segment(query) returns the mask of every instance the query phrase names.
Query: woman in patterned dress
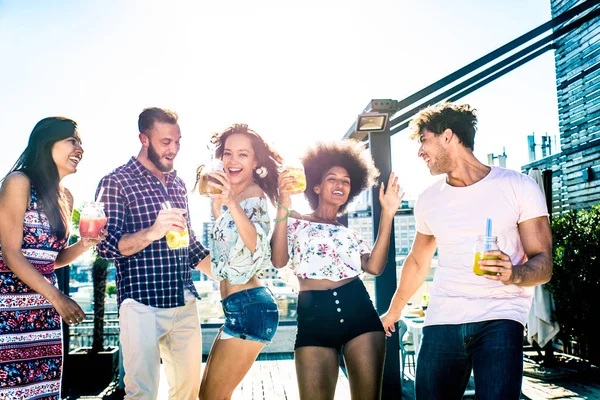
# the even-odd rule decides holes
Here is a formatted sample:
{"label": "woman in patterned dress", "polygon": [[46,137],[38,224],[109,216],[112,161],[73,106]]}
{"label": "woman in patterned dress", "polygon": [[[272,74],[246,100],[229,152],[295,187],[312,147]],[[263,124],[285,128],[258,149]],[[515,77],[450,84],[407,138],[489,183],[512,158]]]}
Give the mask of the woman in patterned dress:
{"label": "woman in patterned dress", "polygon": [[55,269],[69,264],[85,251],[100,241],[106,233],[102,233],[100,239],[83,239],[72,245],[67,246],[73,201],[72,196],[60,183],[65,176],[76,172],[77,166],[84,154],[75,121],[61,117],[49,117],[38,122],[31,133],[27,147],[7,176],[3,179],[0,191],[0,399],[60,399],[60,384],[62,365],[62,338],[61,317],[70,325],[83,321],[85,317],[83,310],[71,299],[60,292],[56,285]]}
{"label": "woman in patterned dress", "polygon": [[385,268],[393,219],[402,199],[398,179],[392,172],[385,188],[383,182],[379,188],[381,211],[379,231],[372,249],[358,233],[342,225],[336,220],[357,195],[373,186],[379,173],[370,157],[364,157],[360,144],[352,140],[329,142],[320,142],[309,148],[302,158],[306,176],[306,189],[304,194],[313,212],[305,215],[291,210],[290,195],[297,193],[295,177],[284,173],[279,178],[280,200],[272,240],[272,262],[277,269],[288,265],[298,278],[299,288],[297,315],[298,325],[295,346],[295,364],[301,399],[333,399],[339,374],[339,356],[343,355],[348,375],[352,399],[380,399],[386,338],[380,319],[361,278],[365,274],[380,275]]}
{"label": "woman in patterned dress", "polygon": [[[269,147],[259,135],[244,124],[234,124],[223,132],[214,134],[212,140],[216,147],[216,156],[223,160],[224,170],[210,175],[214,181],[208,184],[221,190],[219,194],[211,194],[213,215],[215,219],[209,242],[212,274],[220,283],[221,301],[225,317],[225,322],[214,342],[207,360],[199,394],[201,400],[230,398],[233,392],[250,368],[263,347],[271,341],[277,329],[279,317],[277,303],[271,291],[263,285],[257,275],[264,269],[271,267],[269,238],[270,224],[267,208],[267,197],[273,202],[278,200],[278,169],[282,160],[278,153]],[[224,212],[222,206],[228,207]]]}

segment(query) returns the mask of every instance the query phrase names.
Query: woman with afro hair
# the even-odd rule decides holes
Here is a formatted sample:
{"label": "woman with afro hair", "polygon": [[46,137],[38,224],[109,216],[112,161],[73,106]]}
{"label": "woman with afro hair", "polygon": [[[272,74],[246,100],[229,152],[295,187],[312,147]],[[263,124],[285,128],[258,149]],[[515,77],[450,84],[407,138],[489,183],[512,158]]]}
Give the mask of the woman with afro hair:
{"label": "woman with afro hair", "polygon": [[393,218],[402,200],[398,178],[391,172],[386,186],[382,183],[379,188],[379,199],[382,211],[378,235],[372,250],[358,233],[343,226],[337,219],[358,194],[374,186],[379,173],[370,157],[365,157],[359,142],[349,139],[335,142],[319,142],[307,150],[302,159],[306,174],[307,188],[304,193],[313,212],[303,215],[290,209],[291,203],[290,196],[300,192],[292,189],[296,183],[295,178],[283,172],[279,178],[279,199],[275,226],[271,241],[273,265],[278,268],[289,266],[299,280],[298,327],[295,345],[295,361],[301,399],[333,399],[337,382],[340,354],[343,355],[349,379],[352,398],[363,399],[380,399],[385,353],[385,335],[382,324],[361,278],[366,273],[377,276],[383,272],[386,264]]}

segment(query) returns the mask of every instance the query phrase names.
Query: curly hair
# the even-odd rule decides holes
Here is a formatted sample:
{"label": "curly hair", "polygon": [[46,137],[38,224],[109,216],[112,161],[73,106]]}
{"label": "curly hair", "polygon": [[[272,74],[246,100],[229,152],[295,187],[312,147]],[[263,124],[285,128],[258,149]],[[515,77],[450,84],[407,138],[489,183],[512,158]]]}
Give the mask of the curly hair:
{"label": "curly hair", "polygon": [[234,134],[243,134],[250,138],[254,152],[255,160],[259,166],[267,169],[268,173],[265,178],[260,178],[253,170],[253,176],[254,180],[270,199],[273,204],[279,200],[278,182],[278,178],[283,160],[280,154],[270,146],[264,140],[258,133],[251,129],[249,129],[247,124],[233,124],[222,132],[213,133],[210,141],[216,146],[215,152],[215,156],[221,160],[223,156],[225,143],[228,137]]}
{"label": "curly hair", "polygon": [[441,134],[447,129],[451,129],[464,147],[474,150],[474,139],[477,128],[477,119],[476,110],[467,104],[458,105],[449,102],[445,102],[422,110],[410,121],[410,129],[412,130],[411,139],[421,140],[425,130],[431,131],[437,136]]}
{"label": "curly hair", "polygon": [[348,199],[340,208],[339,213],[342,214],[345,210],[348,204],[359,194],[366,189],[375,186],[380,173],[375,166],[372,156],[366,157],[363,153],[364,147],[360,142],[353,139],[345,139],[341,141],[326,142],[320,141],[309,148],[301,158],[302,163],[305,169],[307,185],[307,189],[304,193],[309,203],[310,207],[314,210],[318,207],[319,197],[314,191],[313,188],[321,183],[324,175],[331,168],[336,166],[343,167],[349,174],[351,183],[351,187]]}

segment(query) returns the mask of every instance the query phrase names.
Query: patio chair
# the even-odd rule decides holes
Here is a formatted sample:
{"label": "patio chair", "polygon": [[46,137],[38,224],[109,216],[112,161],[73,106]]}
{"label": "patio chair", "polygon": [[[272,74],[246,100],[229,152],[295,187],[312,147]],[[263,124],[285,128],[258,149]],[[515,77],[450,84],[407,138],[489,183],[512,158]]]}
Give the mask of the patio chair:
{"label": "patio chair", "polygon": [[414,376],[416,367],[415,362],[415,353],[414,344],[408,338],[409,334],[407,324],[401,319],[398,323],[398,335],[400,339],[400,349],[402,361],[402,365],[401,369],[402,375],[402,379],[404,379],[405,373],[405,366],[408,366],[409,370]]}

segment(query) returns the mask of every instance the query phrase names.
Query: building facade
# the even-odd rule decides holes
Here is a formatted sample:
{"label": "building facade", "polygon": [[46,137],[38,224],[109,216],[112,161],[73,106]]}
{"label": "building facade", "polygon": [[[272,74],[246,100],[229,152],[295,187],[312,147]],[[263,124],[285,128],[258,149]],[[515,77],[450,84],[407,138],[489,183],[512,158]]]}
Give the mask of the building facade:
{"label": "building facade", "polygon": [[[394,220],[396,266],[399,267],[410,251],[416,232],[416,225],[414,215],[414,200],[403,200],[401,206],[397,211]],[[353,210],[348,212],[348,227],[360,233],[361,235],[369,244],[372,248],[374,241],[374,237],[373,226],[370,207],[363,207],[362,204],[366,204],[367,199],[360,197]],[[364,196],[371,191],[366,191],[360,196]]]}
{"label": "building facade", "polygon": [[[600,21],[595,18],[566,35],[555,40],[555,61],[561,150],[558,154],[533,162],[522,167],[523,172],[528,172],[532,168],[538,168],[547,175],[546,192],[552,193],[548,203],[553,214],[560,213],[572,209],[587,208],[600,202]],[[551,0],[553,18],[583,2],[579,0]],[[600,5],[596,5],[589,12],[599,9]]]}

